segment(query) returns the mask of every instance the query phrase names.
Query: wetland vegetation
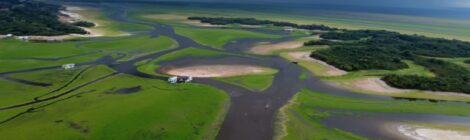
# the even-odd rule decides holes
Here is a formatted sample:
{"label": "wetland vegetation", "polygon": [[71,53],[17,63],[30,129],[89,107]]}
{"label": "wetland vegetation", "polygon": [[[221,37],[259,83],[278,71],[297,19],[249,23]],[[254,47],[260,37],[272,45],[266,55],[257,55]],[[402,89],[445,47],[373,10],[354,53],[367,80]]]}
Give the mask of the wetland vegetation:
{"label": "wetland vegetation", "polygon": [[[429,120],[444,124],[454,120],[464,126],[458,126],[458,130],[468,131],[469,104],[470,96],[462,94],[432,93],[424,90],[463,92],[469,93],[468,85],[470,66],[466,62],[470,53],[470,42],[428,37],[381,30],[351,30],[338,23],[354,21],[349,19],[314,22],[305,17],[267,14],[256,10],[250,11],[173,5],[173,4],[150,3],[125,4],[115,3],[98,4],[88,3],[76,3],[82,10],[72,10],[97,26],[89,28],[102,33],[101,37],[59,42],[28,42],[12,39],[0,39],[0,135],[6,139],[203,139],[374,139],[378,137],[391,138],[389,134],[375,126],[389,122],[398,123],[406,122],[427,125]],[[170,75],[164,72],[170,69],[197,67],[206,75],[248,69],[247,66],[260,67],[262,71],[233,76],[195,77],[192,83],[172,84],[165,82]],[[415,90],[396,89],[391,92],[364,90],[356,85],[365,79],[382,80],[391,86]],[[249,52],[256,47],[263,47],[270,51],[265,54]],[[75,64],[75,68],[65,69],[62,64]],[[365,128],[360,133],[346,126]],[[405,22],[392,28],[407,29]],[[285,25],[297,28],[293,31],[286,31]],[[330,122],[344,122],[349,119],[358,120],[342,124]],[[361,123],[376,119],[381,120],[376,123]],[[226,26],[200,26],[204,23]],[[409,31],[417,33],[422,28]],[[231,66],[215,68],[210,66]],[[92,26],[86,22],[83,26]]]}

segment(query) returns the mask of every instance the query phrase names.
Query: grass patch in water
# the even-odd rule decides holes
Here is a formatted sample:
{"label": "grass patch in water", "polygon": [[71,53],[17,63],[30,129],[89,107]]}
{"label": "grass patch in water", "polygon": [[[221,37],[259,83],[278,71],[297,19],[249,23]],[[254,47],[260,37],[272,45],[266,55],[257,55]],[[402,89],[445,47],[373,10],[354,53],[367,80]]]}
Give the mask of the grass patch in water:
{"label": "grass patch in water", "polygon": [[217,80],[231,84],[235,85],[254,91],[263,91],[271,86],[273,82],[275,75],[278,71],[273,69],[269,69],[264,73],[262,73],[254,75],[247,75],[232,77],[220,78],[216,78]]}
{"label": "grass patch in water", "polygon": [[196,28],[180,27],[175,27],[175,31],[176,33],[187,37],[192,39],[201,44],[215,48],[219,49],[223,49],[223,46],[231,41],[238,40],[236,39],[251,38],[277,38],[281,36],[260,33],[242,30],[230,29],[205,29],[207,28],[201,29]]}

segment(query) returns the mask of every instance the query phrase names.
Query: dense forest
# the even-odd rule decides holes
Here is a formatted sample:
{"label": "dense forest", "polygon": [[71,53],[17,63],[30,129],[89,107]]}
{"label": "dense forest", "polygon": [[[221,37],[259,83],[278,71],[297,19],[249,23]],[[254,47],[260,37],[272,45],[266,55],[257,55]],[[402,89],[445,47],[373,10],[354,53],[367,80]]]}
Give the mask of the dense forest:
{"label": "dense forest", "polygon": [[305,46],[321,45],[331,45],[335,44],[335,42],[325,39],[322,39],[318,40],[313,40],[305,42],[304,45]]}
{"label": "dense forest", "polygon": [[80,21],[73,23],[73,25],[83,27],[93,27],[96,25],[94,23],[85,21]]}
{"label": "dense forest", "polygon": [[79,34],[87,34],[86,31],[71,24],[63,23],[58,20],[59,11],[63,9],[63,6],[57,5],[49,4],[37,1],[31,1],[9,0],[2,0],[0,3],[0,34],[28,35],[63,35],[72,33]]}
{"label": "dense forest", "polygon": [[400,69],[407,68],[406,64],[400,61],[400,57],[398,51],[394,49],[388,49],[377,47],[358,47],[353,46],[349,47],[334,47],[330,49],[321,50],[316,52],[312,54],[312,57],[324,61],[341,69],[349,71],[365,70],[370,69],[375,69],[396,70]]}
{"label": "dense forest", "polygon": [[470,64],[470,60],[465,60],[464,63]]}
{"label": "dense forest", "polygon": [[[396,70],[406,68],[406,64],[401,60],[410,60],[417,64],[425,67],[437,75],[434,77],[424,77],[413,75],[387,75],[382,78],[385,82],[392,86],[401,88],[414,89],[457,92],[470,93],[470,72],[466,69],[458,65],[445,61],[432,58],[433,57],[445,57],[449,58],[458,57],[470,57],[470,43],[457,40],[451,40],[413,35],[406,35],[395,32],[376,30],[341,30],[322,34],[321,37],[327,40],[338,40],[335,42],[328,42],[331,47],[327,49],[316,51],[311,54],[311,57],[322,60],[341,69],[349,71],[380,69],[389,70]],[[319,42],[305,42],[307,43],[314,44]]]}
{"label": "dense forest", "polygon": [[254,25],[270,25],[282,27],[291,27],[299,29],[312,30],[325,30],[329,31],[338,29],[330,27],[323,25],[317,25],[313,24],[309,25],[299,25],[294,23],[286,22],[275,21],[265,20],[260,20],[253,18],[236,18],[216,17],[188,17],[189,20],[198,20],[202,23],[208,23],[214,25],[224,25],[233,24]]}

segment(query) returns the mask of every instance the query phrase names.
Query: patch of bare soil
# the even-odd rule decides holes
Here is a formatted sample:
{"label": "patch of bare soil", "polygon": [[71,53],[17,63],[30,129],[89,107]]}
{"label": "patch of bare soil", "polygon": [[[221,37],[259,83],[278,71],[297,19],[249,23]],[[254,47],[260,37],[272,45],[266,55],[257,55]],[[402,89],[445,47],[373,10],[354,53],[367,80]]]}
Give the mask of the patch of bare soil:
{"label": "patch of bare soil", "polygon": [[259,74],[266,73],[270,69],[263,67],[247,65],[199,65],[197,66],[192,66],[176,68],[166,68],[163,72],[170,75],[184,76],[199,77],[203,78],[216,77],[228,77],[245,75],[252,74]]}

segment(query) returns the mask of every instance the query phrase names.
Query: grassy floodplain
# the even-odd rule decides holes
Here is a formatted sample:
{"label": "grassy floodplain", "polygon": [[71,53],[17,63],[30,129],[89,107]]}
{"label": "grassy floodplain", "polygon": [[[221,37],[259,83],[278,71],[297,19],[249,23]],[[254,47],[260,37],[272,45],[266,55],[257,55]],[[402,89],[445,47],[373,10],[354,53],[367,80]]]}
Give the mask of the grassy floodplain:
{"label": "grassy floodplain", "polygon": [[300,139],[366,139],[356,135],[336,129],[329,128],[321,123],[321,120],[333,115],[344,115],[351,114],[352,111],[357,112],[369,112],[392,113],[421,113],[425,114],[429,113],[434,114],[439,114],[465,116],[470,116],[469,106],[465,105],[451,104],[437,104],[426,102],[417,102],[368,99],[357,99],[337,96],[305,90],[303,90],[292,99],[289,104],[282,108],[280,112],[280,123],[277,127],[277,139],[291,140]]}
{"label": "grassy floodplain", "polygon": [[76,63],[93,61],[103,56],[108,55],[125,54],[126,56],[121,60],[128,60],[135,57],[168,49],[176,46],[177,42],[170,38],[162,36],[163,37],[153,38],[146,36],[138,37],[126,39],[122,39],[118,41],[90,42],[82,44],[73,42],[57,43],[42,43],[26,42],[10,39],[0,41],[0,47],[3,51],[0,51],[0,64],[5,66],[0,68],[0,72],[4,72],[8,71],[50,66],[56,66],[69,63]]}
{"label": "grassy floodplain", "polygon": [[[0,126],[0,132],[3,138],[10,139],[85,139],[92,138],[115,139],[212,139],[216,133],[228,101],[228,96],[221,91],[207,86],[192,84],[183,84],[176,86],[167,84],[166,82],[156,80],[144,79],[126,75],[117,75],[75,92],[69,97],[73,98],[48,106],[47,109],[39,112],[27,114],[13,121]],[[135,87],[133,86],[140,86],[141,90],[135,93],[123,94],[115,91],[121,88]],[[29,134],[20,136],[15,133],[19,131]],[[85,94],[79,94],[85,91],[93,91]],[[44,135],[46,133],[55,135]]]}
{"label": "grassy floodplain", "polygon": [[202,29],[188,28],[176,27],[175,30],[176,33],[190,38],[201,44],[213,47],[218,49],[222,49],[223,46],[227,43],[231,41],[233,41],[237,39],[248,38],[276,38],[280,36],[259,33],[241,30],[227,29]]}
{"label": "grassy floodplain", "polygon": [[80,7],[80,9],[78,10],[74,10],[73,12],[77,13],[85,19],[85,20],[90,21],[98,25],[96,27],[92,27],[91,30],[102,36],[118,36],[129,35],[128,31],[143,31],[152,29],[152,27],[144,25],[128,23],[113,21],[108,18],[109,15],[112,14],[112,11],[106,11],[105,9],[101,9],[89,7]]}
{"label": "grassy floodplain", "polygon": [[[99,82],[52,101],[5,111],[1,113],[0,118],[4,120],[31,107],[39,107],[51,103],[55,103],[37,112],[27,114],[0,126],[0,132],[3,138],[10,139],[84,139],[93,138],[118,139],[212,139],[216,134],[225,112],[228,102],[228,96],[223,92],[207,86],[190,84],[173,87],[162,81],[138,78],[126,75],[119,75]],[[128,60],[135,57],[167,49],[177,45],[175,41],[167,37],[152,38],[144,36],[116,41],[94,42],[82,44],[79,48],[73,43],[39,43],[21,42],[13,40],[2,40],[1,43],[5,43],[4,57],[9,58],[36,57],[40,58],[53,56],[60,57],[94,51],[100,51],[100,53],[91,57],[86,56],[68,59],[56,62],[31,60],[34,65],[21,66],[22,63],[5,64],[12,67],[4,70],[5,71],[51,65],[59,65],[65,63],[80,62],[77,60],[91,61],[103,55],[121,53],[128,54],[121,60]],[[91,68],[83,67],[71,70],[52,70],[29,73],[10,75],[10,77],[39,82],[52,83],[51,87],[39,87],[25,85],[4,80],[0,81],[3,89],[0,95],[5,102],[0,103],[2,107],[31,101],[37,97],[46,98],[54,96],[97,78],[112,73],[105,65]],[[115,93],[121,88],[127,88],[140,85],[142,90],[137,93],[129,94]],[[69,82],[70,80],[71,84],[56,92],[47,94],[47,93],[60,87]],[[28,134],[17,137],[18,130]],[[40,51],[52,51],[48,54],[34,53]],[[57,135],[43,135],[57,132],[62,132]],[[184,103],[172,104],[176,101],[183,101]],[[75,76],[79,77],[71,82]]]}
{"label": "grassy floodplain", "polygon": [[179,44],[174,40],[165,36],[157,37],[159,38],[154,38],[147,36],[140,37],[116,40],[100,42],[92,43],[88,43],[81,46],[84,48],[93,49],[97,49],[103,51],[103,53],[108,53],[110,54],[123,53],[127,55],[121,61],[129,60],[133,58],[149,54],[176,47]]}
{"label": "grassy floodplain", "polygon": [[[35,110],[5,123],[0,126],[0,131],[2,138],[9,139],[144,139],[213,139],[217,133],[219,126],[223,120],[228,103],[228,96],[221,91],[208,86],[195,84],[169,85],[163,81],[140,78],[122,74],[95,81],[99,78],[110,75],[114,71],[104,65],[79,67],[70,70],[56,69],[7,75],[8,77],[36,82],[51,84],[51,86],[44,87],[21,84],[4,79],[0,79],[1,86],[0,97],[5,101],[0,102],[0,107],[5,107],[48,98],[54,99],[39,103],[2,111],[0,118],[3,121],[19,113],[35,108]],[[116,61],[126,61],[141,56],[175,47],[179,44],[176,41],[166,36],[153,37],[145,36],[138,36],[129,38],[120,37],[107,39],[99,41],[73,42],[44,43],[26,42],[9,39],[0,41],[1,54],[0,63],[6,67],[1,67],[0,72],[4,72],[49,66],[58,66],[68,63],[90,62],[107,55],[117,57],[124,53],[124,56]],[[114,22],[107,21],[97,28],[104,30],[111,36],[123,33],[110,31],[116,29],[138,30],[132,25],[114,25]],[[133,87],[139,87],[139,91],[132,93],[123,93],[119,90]],[[79,90],[73,91],[73,89],[87,84],[92,83]],[[19,131],[27,135],[17,136]],[[185,103],[174,104],[177,100]],[[137,27],[141,30],[149,29]]]}
{"label": "grassy floodplain", "polygon": [[250,17],[260,19],[267,19],[275,21],[286,21],[301,24],[322,24],[338,28],[353,29],[366,29],[389,30],[407,34],[418,34],[433,37],[456,39],[466,40],[470,40],[470,34],[464,29],[470,29],[470,21],[466,20],[452,19],[445,19],[425,17],[409,16],[397,15],[381,14],[354,12],[321,10],[313,10],[299,14],[295,14],[273,10],[259,9],[255,9],[248,11],[241,10],[234,8],[217,8],[213,7],[209,8],[201,7],[195,7],[187,6],[183,8],[179,8],[178,6],[162,5],[152,5],[151,8],[140,9],[135,9],[128,14],[134,17],[143,18],[149,20],[148,16],[145,18],[142,14],[150,15],[161,14],[166,14],[182,16],[199,16],[222,17]]}
{"label": "grassy floodplain", "polygon": [[98,55],[90,54],[82,57],[74,58],[63,60],[52,61],[40,60],[28,59],[31,58],[58,58],[90,53],[93,51],[76,48],[74,43],[33,43],[20,41],[11,39],[5,40],[0,40],[0,47],[3,51],[0,51],[1,56],[0,58],[0,62],[3,66],[0,68],[0,72],[4,72],[8,71],[38,67],[51,66],[63,64],[65,63],[76,62],[76,63],[90,61],[100,56]]}

